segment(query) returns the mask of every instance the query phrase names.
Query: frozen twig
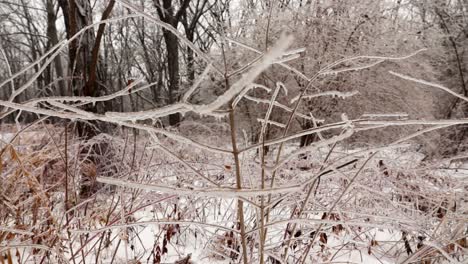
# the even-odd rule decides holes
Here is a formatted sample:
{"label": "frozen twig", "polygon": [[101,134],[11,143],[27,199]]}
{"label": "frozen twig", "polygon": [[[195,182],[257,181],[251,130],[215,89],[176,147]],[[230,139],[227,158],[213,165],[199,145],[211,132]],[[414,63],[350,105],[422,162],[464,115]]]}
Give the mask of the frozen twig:
{"label": "frozen twig", "polygon": [[139,222],[122,224],[118,224],[107,226],[101,228],[86,230],[81,229],[79,230],[70,230],[70,232],[78,234],[89,234],[98,233],[106,231],[115,229],[119,229],[133,227],[138,227],[152,225],[165,225],[169,224],[190,225],[195,225],[200,226],[211,227],[219,229],[233,232],[237,233],[239,232],[235,229],[219,225],[202,222],[189,221],[165,220],[160,220],[156,221],[143,221]]}
{"label": "frozen twig", "polygon": [[429,86],[442,90],[462,100],[468,102],[468,97],[465,96],[457,93],[448,88],[438,84],[419,79],[405,75],[400,73],[392,72],[394,71],[389,71],[389,73],[393,75],[406,80],[413,81],[413,82]]}
{"label": "frozen twig", "polygon": [[125,121],[126,120],[142,120],[150,118],[158,118],[172,114],[179,113],[183,114],[190,111],[202,115],[208,115],[218,117],[223,117],[227,115],[214,112],[233,99],[245,89],[251,85],[258,75],[274,63],[275,59],[281,56],[293,40],[292,36],[284,35],[277,43],[267,54],[236,82],[222,95],[218,97],[211,103],[204,105],[197,105],[181,102],[157,109],[135,112],[117,113],[119,112],[107,112],[106,116],[115,120]]}
{"label": "frozen twig", "polygon": [[327,146],[336,142],[338,142],[342,141],[347,138],[351,137],[354,133],[354,129],[347,129],[345,132],[340,135],[335,136],[329,139],[326,139],[310,145],[306,147],[300,149],[290,154],[286,157],[281,160],[274,166],[266,167],[265,170],[271,173],[272,173],[287,162],[288,161],[294,157],[296,157],[301,154],[315,150],[316,150],[321,147]]}
{"label": "frozen twig", "polygon": [[[358,91],[345,92],[335,91],[326,91],[328,92],[324,92],[310,95],[305,95],[301,97],[304,99],[308,99],[315,98],[323,96],[331,96],[332,98],[337,97],[344,99],[355,95],[359,93]],[[299,98],[299,96],[297,96],[292,99],[291,98],[291,103],[292,103],[296,102]]]}
{"label": "frozen twig", "polygon": [[188,101],[188,100],[193,93],[200,85],[204,79],[208,74],[211,69],[212,65],[210,64],[209,64],[202,73],[197,79],[196,81],[191,87],[184,95],[182,98],[182,102],[187,103]]}
{"label": "frozen twig", "polygon": [[250,197],[254,197],[262,195],[286,193],[299,191],[302,188],[301,185],[293,185],[273,188],[265,189],[253,189],[245,188],[241,189],[227,188],[201,188],[197,189],[193,188],[180,188],[169,186],[139,183],[135,182],[116,179],[108,177],[97,177],[97,181],[102,183],[114,185],[122,187],[132,188],[153,191],[162,192],[168,194],[185,195],[189,195],[201,197],[214,197],[227,198]]}

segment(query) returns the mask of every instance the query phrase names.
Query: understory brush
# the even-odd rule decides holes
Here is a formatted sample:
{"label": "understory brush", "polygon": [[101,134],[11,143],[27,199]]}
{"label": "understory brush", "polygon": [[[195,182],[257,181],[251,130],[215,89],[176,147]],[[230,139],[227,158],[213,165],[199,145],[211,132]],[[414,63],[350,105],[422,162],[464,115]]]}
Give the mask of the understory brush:
{"label": "understory brush", "polygon": [[[249,263],[257,262],[260,253],[265,254],[267,263],[294,263],[307,256],[306,262],[332,262],[350,260],[368,263],[384,263],[426,261],[466,261],[466,176],[454,174],[454,170],[463,171],[463,167],[447,166],[447,162],[427,164],[421,162],[422,157],[408,145],[385,149],[375,156],[374,149],[350,149],[325,147],[285,162],[277,171],[274,192],[263,193],[257,171],[262,168],[260,156],[254,149],[239,155],[245,193],[236,194],[235,163],[232,157],[176,144],[170,139],[162,139],[157,145],[146,137],[133,135],[130,130],[120,135],[101,135],[89,141],[84,141],[65,131],[69,126],[47,125],[40,123],[26,128],[13,138],[12,127],[8,144],[2,143],[1,157],[2,171],[0,223],[1,263],[69,262],[162,263],[184,259],[203,262],[207,258],[220,263],[237,262],[241,257],[240,225],[236,210],[236,199],[245,200],[244,215],[245,237]],[[102,164],[96,165],[91,160],[92,152],[82,155],[87,144],[107,145],[107,152],[101,158]],[[279,148],[273,148],[264,158],[266,166],[272,165]],[[284,154],[298,150],[296,144],[286,144]],[[259,211],[262,207],[267,218],[261,227]],[[83,183],[93,187],[83,193]]]}

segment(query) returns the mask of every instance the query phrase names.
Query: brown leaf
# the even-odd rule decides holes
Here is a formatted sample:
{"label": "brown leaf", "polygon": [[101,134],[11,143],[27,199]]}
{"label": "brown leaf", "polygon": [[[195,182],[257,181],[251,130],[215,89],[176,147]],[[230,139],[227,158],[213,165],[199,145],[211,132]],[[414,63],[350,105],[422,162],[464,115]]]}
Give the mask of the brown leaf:
{"label": "brown leaf", "polygon": [[191,259],[191,254],[188,254],[187,256],[179,260],[175,261],[175,264],[188,264],[193,263],[189,260]]}
{"label": "brown leaf", "polygon": [[7,251],[7,263],[9,264],[13,264],[12,256],[10,251]]}
{"label": "brown leaf", "polygon": [[9,148],[11,159],[15,161],[19,161],[19,157],[17,153],[13,147],[11,145]]}
{"label": "brown leaf", "polygon": [[7,232],[6,239],[7,240],[11,240],[15,238],[15,234],[13,233]]}

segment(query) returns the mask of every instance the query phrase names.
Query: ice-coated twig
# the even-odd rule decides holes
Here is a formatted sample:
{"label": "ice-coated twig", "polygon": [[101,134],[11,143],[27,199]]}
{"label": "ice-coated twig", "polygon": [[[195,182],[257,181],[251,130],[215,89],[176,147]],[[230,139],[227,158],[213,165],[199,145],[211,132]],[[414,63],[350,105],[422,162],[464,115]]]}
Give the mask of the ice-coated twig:
{"label": "ice-coated twig", "polygon": [[142,120],[150,118],[156,118],[178,113],[185,113],[190,111],[202,115],[209,115],[219,117],[223,117],[226,115],[214,112],[230,101],[252,83],[257,77],[261,73],[271,65],[276,58],[280,57],[291,43],[294,38],[290,35],[283,35],[274,47],[272,47],[268,53],[235,83],[222,95],[218,97],[211,103],[204,105],[195,105],[181,102],[157,109],[135,112],[128,112],[124,113],[114,112],[107,112],[106,117],[123,121],[126,120]]}
{"label": "ice-coated twig", "polygon": [[[360,212],[349,210],[342,210],[338,208],[332,211],[329,212],[332,213],[338,213],[348,215],[354,218],[369,217],[370,217],[377,220],[382,222],[403,223],[406,225],[410,225],[415,223],[413,219],[408,219],[402,218],[398,216],[394,216],[382,215],[370,213]],[[330,211],[328,210],[325,209],[321,210],[312,210],[314,211],[305,210],[304,213],[327,213]],[[368,190],[372,190],[375,194],[382,196],[386,195],[385,194],[379,191],[373,189],[369,187],[367,187]],[[390,198],[389,199],[385,201],[392,202]],[[358,185],[360,184],[356,183],[354,184]],[[362,186],[361,184],[360,187]]]}
{"label": "ice-coated twig", "polygon": [[263,85],[253,83],[247,87],[235,98],[232,104],[232,108],[236,108],[237,104],[244,98],[249,91],[256,88],[260,88],[264,90],[269,93],[271,92],[271,89]]}
{"label": "ice-coated twig", "polygon": [[293,54],[295,55],[291,55],[283,57],[280,58],[275,60],[274,63],[277,64],[283,63],[296,59],[300,57],[300,54]]}
{"label": "ice-coated twig", "polygon": [[301,189],[301,185],[293,185],[267,189],[251,189],[245,188],[241,189],[229,188],[201,188],[197,189],[193,188],[180,188],[168,186],[152,184],[146,184],[116,179],[108,177],[97,177],[97,181],[102,183],[114,185],[122,187],[132,188],[153,191],[162,192],[167,194],[186,195],[191,195],[197,197],[219,197],[226,198],[249,197],[254,197],[262,195],[286,193],[299,191]]}
{"label": "ice-coated twig", "polygon": [[[312,113],[311,111],[309,114],[311,118],[313,126],[313,128],[319,128],[318,123],[322,123],[325,121],[323,120],[317,120]],[[323,133],[317,132],[317,136],[318,136],[320,140],[324,140],[324,138],[322,134]]]}
{"label": "ice-coated twig", "polygon": [[231,231],[235,233],[239,233],[240,232],[236,229],[231,228],[220,225],[203,222],[172,220],[160,220],[156,221],[144,221],[132,223],[121,224],[117,224],[109,226],[102,227],[100,228],[87,230],[81,229],[70,230],[71,233],[80,234],[88,234],[99,233],[110,230],[117,229],[133,227],[138,227],[152,225],[166,225],[170,224],[189,225],[194,225],[207,227],[211,227],[222,230]]}
{"label": "ice-coated twig", "polygon": [[171,139],[176,141],[180,144],[185,144],[191,146],[214,153],[225,154],[230,154],[233,153],[229,150],[224,149],[213,146],[200,143],[195,141],[191,139],[169,131],[164,129],[155,128],[155,127],[142,124],[126,122],[115,122],[108,119],[104,119],[105,121],[126,127],[135,128],[143,131],[152,132],[163,135]]}
{"label": "ice-coated twig", "polygon": [[34,233],[26,230],[17,229],[6,227],[0,226],[0,231],[3,232],[14,233],[24,235],[34,235]]}
{"label": "ice-coated twig", "polygon": [[199,86],[204,79],[208,74],[211,69],[212,64],[209,64],[202,73],[197,79],[196,81],[184,95],[182,98],[182,102],[187,103],[188,100],[193,93]]}
{"label": "ice-coated twig", "polygon": [[434,126],[427,128],[421,130],[404,137],[399,139],[395,141],[388,145],[391,146],[396,145],[401,143],[405,141],[407,141],[411,139],[433,131],[449,127],[450,125],[438,125]]}
{"label": "ice-coated twig", "polygon": [[94,116],[93,116],[92,112],[90,112],[68,105],[55,101],[50,101],[49,103],[53,106],[64,109],[65,110],[87,117],[91,119],[93,119]]}
{"label": "ice-coated twig", "polygon": [[276,44],[263,56],[261,60],[257,63],[246,73],[227,90],[223,95],[219,97],[213,102],[206,106],[199,106],[197,112],[204,113],[212,112],[220,107],[229,101],[242,91],[245,87],[252,83],[257,77],[260,74],[273,64],[275,60],[283,55],[283,54],[293,41],[292,35],[283,34]]}
{"label": "ice-coated twig", "polygon": [[[3,47],[2,43],[0,43],[0,50],[4,60],[6,63],[6,65],[8,73],[9,76],[13,76],[13,74],[10,63]],[[12,94],[15,90],[15,85],[13,79],[11,79],[11,92]],[[1,85],[0,87],[2,87]]]}
{"label": "ice-coated twig", "polygon": [[[9,82],[11,82],[17,77],[24,73],[28,70],[32,68],[50,55],[55,49],[64,47],[65,46],[64,43],[69,43],[65,40],[63,40],[50,49],[42,56],[34,62],[30,64],[14,74],[11,75],[10,78],[7,79],[1,83],[0,84],[0,88],[2,87]],[[12,95],[14,91],[13,89],[12,93]],[[60,48],[59,51],[60,53]]]}
{"label": "ice-coated twig", "polygon": [[[291,140],[307,135],[320,132],[338,128],[343,128],[346,126],[346,122],[336,122],[338,123],[334,123],[321,126],[314,128],[303,130],[295,134],[267,141],[263,145],[268,146],[283,143],[287,141]],[[243,149],[239,150],[240,153],[261,147],[261,144],[254,144]]]}
{"label": "ice-coated twig", "polygon": [[0,83],[0,88],[4,86],[7,83],[13,80],[28,70],[41,62],[41,61],[46,60],[42,65],[25,84],[15,90],[10,96],[9,101],[11,102],[20,94],[30,86],[42,73],[49,65],[60,53],[67,45],[79,37],[85,32],[90,29],[98,25],[103,24],[119,21],[124,19],[133,18],[139,17],[139,15],[127,15],[115,18],[111,18],[99,21],[85,27],[84,27],[73,36],[70,39],[64,40],[60,42],[48,51],[41,57],[23,69],[4,81],[5,82]]}
{"label": "ice-coated twig", "polygon": [[[304,95],[303,94],[302,99],[310,99],[319,97],[324,96],[331,96],[332,98],[336,97],[344,99],[358,94],[360,92],[356,91],[347,92],[333,91],[325,91],[327,92],[318,93],[310,95]],[[299,96],[297,96],[292,99],[291,99],[290,103],[292,103],[296,102],[299,98]]]}
{"label": "ice-coated twig", "polygon": [[[381,61],[385,61],[390,60],[388,61],[397,60],[404,60],[414,56],[420,53],[421,52],[428,50],[426,49],[421,49],[414,52],[404,56],[395,57],[383,56],[357,56],[348,58],[344,58],[340,60],[334,62],[321,69],[318,74],[322,75],[324,74],[328,74],[329,71],[334,67],[345,62],[347,62],[360,59],[375,59]],[[374,66],[378,64],[373,63],[364,68],[368,68]]]}
{"label": "ice-coated twig", "polygon": [[[293,72],[297,75],[303,79],[307,81],[310,81],[310,78],[309,78],[301,72],[293,67],[279,61],[278,62],[277,64]],[[226,41],[227,40],[237,45],[246,49],[254,52],[258,54],[262,54],[264,53],[260,51],[255,48],[249,46],[233,39],[226,37]],[[236,70],[236,71],[230,74],[230,76],[235,74],[240,70]],[[260,59],[262,56],[257,57],[254,61]],[[297,49],[298,52],[301,49]],[[242,67],[243,68],[246,66]]]}
{"label": "ice-coated twig", "polygon": [[212,152],[223,154],[230,154],[231,151],[206,145],[202,144],[190,139],[180,135],[171,132],[167,130],[157,128],[147,125],[130,122],[121,121],[112,119],[102,115],[89,113],[89,111],[87,115],[83,115],[71,112],[65,112],[50,110],[12,102],[0,100],[0,105],[17,110],[30,112],[43,115],[56,117],[73,120],[79,119],[84,120],[97,120],[112,123],[114,124],[137,129],[149,132],[153,132],[164,135],[180,143],[194,146]]}
{"label": "ice-coated twig", "polygon": [[261,55],[259,56],[258,56],[254,59],[237,69],[232,72],[231,72],[227,75],[228,77],[229,78],[238,74],[245,71],[246,69],[250,67],[255,63],[260,60],[263,56]]}
{"label": "ice-coated twig", "polygon": [[281,82],[277,82],[277,84],[281,90],[283,90],[284,93],[287,97],[288,93],[288,90],[285,84]]}
{"label": "ice-coated twig", "polygon": [[339,135],[333,137],[329,139],[326,139],[302,148],[290,154],[286,157],[279,161],[276,165],[272,166],[266,166],[265,169],[267,172],[272,173],[291,159],[301,154],[315,150],[316,150],[321,147],[327,146],[336,142],[342,141],[350,137],[354,134],[354,130],[351,128],[349,129],[348,129],[343,133]]}
{"label": "ice-coated twig", "polygon": [[423,244],[430,247],[434,248],[442,254],[449,262],[450,263],[457,264],[461,264],[461,262],[457,261],[450,256],[447,252],[446,250],[445,250],[440,246],[433,242],[427,241],[423,241]]}
{"label": "ice-coated twig", "polygon": [[[280,225],[285,225],[289,223],[293,224],[292,223],[315,227],[319,224],[332,226],[340,224],[345,224],[354,226],[369,227],[387,229],[393,230],[395,229],[399,230],[397,225],[386,224],[372,223],[361,221],[343,221],[323,219],[303,218],[296,218],[294,219],[288,219],[273,221],[265,225],[265,227],[268,227]],[[408,229],[415,232],[422,231],[415,226],[408,226]],[[259,226],[246,232],[248,234],[258,232]]]}
{"label": "ice-coated twig", "polygon": [[[275,121],[269,120],[267,121],[266,122],[267,123],[281,128],[285,128],[286,125]],[[264,124],[265,124],[265,119],[257,118],[257,122],[258,121],[262,123],[262,127],[263,125]]]}
{"label": "ice-coated twig", "polygon": [[468,102],[468,98],[462,95],[455,92],[448,88],[438,84],[419,79],[414,78],[404,74],[398,73],[391,71],[389,71],[389,73],[400,78],[429,86],[442,90],[454,96],[467,102]]}
{"label": "ice-coated twig", "polygon": [[[284,63],[278,62],[277,64],[293,72],[301,78],[309,82],[310,82],[320,75],[325,75],[329,73],[332,68],[342,63],[355,60],[362,59],[375,59],[379,61],[377,63],[373,63],[369,65],[360,67],[358,68],[363,69],[368,68],[379,64],[384,61],[393,60],[402,60],[407,59],[427,50],[428,49],[420,49],[410,54],[403,56],[398,57],[380,56],[359,56],[348,58],[344,58],[340,60],[334,62],[326,66],[317,73],[317,75],[311,78],[308,77],[298,70]],[[230,38],[225,38],[229,41],[239,46],[254,52],[258,54],[262,54],[262,52],[253,47],[250,46]],[[357,70],[357,68],[353,68],[353,70]]]}
{"label": "ice-coated twig", "polygon": [[185,161],[177,156],[177,155],[165,147],[161,144],[158,143],[153,147],[161,150],[168,155],[174,158],[178,161],[184,166],[186,167],[193,172],[199,177],[214,185],[215,186],[220,187],[220,184],[217,183],[207,177],[200,172]]}
{"label": "ice-coated twig", "polygon": [[[27,101],[25,104],[33,106],[40,102],[51,102],[55,101],[64,102],[75,102],[94,103],[112,100],[120,96],[131,94],[138,92],[142,90],[150,87],[153,85],[157,84],[157,81],[143,86],[137,89],[131,89],[141,82],[145,79],[141,78],[136,80],[129,85],[123,89],[111,94],[96,97],[86,96],[56,96],[40,98],[35,99]],[[84,105],[82,104],[76,104],[79,105]]]}
{"label": "ice-coated twig", "polygon": [[358,71],[370,68],[379,64],[385,61],[386,60],[377,60],[377,61],[366,65],[354,67],[341,69],[337,70],[330,70],[322,72],[321,74],[326,75],[332,75],[346,72],[353,71]]}
{"label": "ice-coated twig", "polygon": [[[252,97],[248,95],[245,95],[244,98],[254,102],[257,103],[263,103],[268,104],[269,102],[268,100],[259,98]],[[276,101],[274,102],[274,106],[278,107],[288,112],[293,112],[293,109]],[[295,115],[304,119],[308,120],[312,120],[312,118],[302,113],[296,112]],[[320,123],[324,122],[324,120],[318,119],[319,120],[315,120]]]}
{"label": "ice-coated twig", "polygon": [[[208,63],[213,63],[211,59],[197,48],[195,45],[184,37],[175,29],[170,25],[159,20],[139,10],[135,7],[125,2],[126,1],[117,0],[123,5],[139,14],[133,14],[112,18],[105,19],[84,27],[69,39],[61,41],[53,47],[37,60],[1,83],[0,82],[0,87],[2,87],[7,83],[12,81],[19,76],[42,61],[47,60],[42,65],[26,83],[14,91],[10,96],[9,101],[11,102],[20,94],[30,86],[40,75],[67,45],[79,37],[85,32],[98,25],[109,23],[126,19],[131,18],[144,17],[174,34],[185,44],[191,48],[194,52]],[[219,70],[219,67],[214,67],[215,71],[222,75],[224,74]]]}
{"label": "ice-coated twig", "polygon": [[261,130],[260,132],[259,143],[263,143],[264,141],[264,137],[268,123],[269,119],[270,121],[270,116],[274,106],[274,102],[275,102],[280,90],[283,87],[285,91],[284,85],[278,82],[276,85],[276,87],[271,97],[267,111],[263,120]]}
{"label": "ice-coated twig", "polygon": [[430,120],[377,120],[362,120],[355,122],[356,124],[363,125],[375,125],[396,126],[419,125],[457,125],[468,124],[468,118],[465,118],[461,119],[452,119]]}
{"label": "ice-coated twig", "polygon": [[296,48],[298,49],[288,50],[283,53],[283,56],[293,55],[301,53],[306,51],[306,49],[304,48]]}
{"label": "ice-coated twig", "polygon": [[53,248],[45,246],[46,245],[36,244],[29,244],[23,243],[25,244],[15,244],[3,245],[0,249],[0,253],[3,253],[8,251],[12,249],[25,248],[39,249],[55,253],[60,260],[63,261],[60,263],[70,263],[61,252]]}
{"label": "ice-coated twig", "polygon": [[[124,241],[125,246],[124,247],[125,259],[125,263],[128,263],[128,243],[129,239],[128,230],[126,227],[121,227],[119,232],[119,236],[121,241]],[[120,221],[122,224],[126,224],[126,220],[125,216],[126,214],[125,210],[126,210],[124,202],[124,195],[123,188],[121,188],[117,191],[119,191],[120,201],[121,210],[120,211]]]}
{"label": "ice-coated twig", "polygon": [[408,118],[408,114],[406,113],[385,113],[367,114],[367,113],[360,116],[363,118],[370,118],[370,119],[391,117],[398,118]]}

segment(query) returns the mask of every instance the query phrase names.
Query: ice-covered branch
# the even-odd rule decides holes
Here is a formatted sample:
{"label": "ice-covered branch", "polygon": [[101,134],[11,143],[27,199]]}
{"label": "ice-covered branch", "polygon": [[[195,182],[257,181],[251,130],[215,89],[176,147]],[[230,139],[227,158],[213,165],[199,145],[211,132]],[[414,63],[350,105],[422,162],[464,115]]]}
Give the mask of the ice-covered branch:
{"label": "ice-covered branch", "polygon": [[12,228],[0,226],[0,231],[3,232],[14,233],[24,235],[30,235],[30,236],[34,235],[34,233],[26,230],[24,230]]}
{"label": "ice-covered branch", "polygon": [[[358,91],[345,92],[335,91],[329,91],[325,92],[308,95],[304,95],[303,94],[302,99],[310,99],[319,97],[324,96],[331,96],[332,98],[336,97],[344,99],[355,95],[359,93]],[[292,103],[296,102],[299,98],[299,96],[297,96],[292,99],[291,98],[291,103]]]}
{"label": "ice-covered branch", "polygon": [[286,89],[283,84],[278,82],[276,85],[276,87],[271,97],[267,111],[265,115],[264,121],[262,124],[259,139],[259,143],[263,143],[264,137],[268,123],[269,119],[270,121],[270,116],[274,106],[274,103],[276,100],[280,90],[282,87],[286,92]]}
{"label": "ice-covered branch", "polygon": [[267,54],[236,82],[222,95],[218,97],[211,103],[204,105],[195,105],[182,102],[156,109],[136,112],[128,112],[124,113],[114,112],[107,112],[106,116],[113,119],[122,121],[127,120],[142,120],[150,118],[156,118],[170,115],[171,114],[180,113],[182,114],[190,111],[202,115],[209,115],[219,117],[224,117],[224,114],[214,112],[230,101],[250,86],[260,73],[267,69],[278,57],[281,57],[294,38],[290,35],[283,35],[275,46],[271,48]]}
{"label": "ice-covered branch", "polygon": [[377,61],[366,65],[353,67],[336,70],[330,70],[322,72],[323,75],[332,75],[346,72],[353,71],[358,71],[370,68],[384,62],[384,60],[379,60]]}
{"label": "ice-covered branch", "polygon": [[[348,225],[366,227],[383,228],[392,230],[399,229],[397,224],[391,225],[393,224],[376,223],[372,223],[361,221],[340,221],[324,219],[302,218],[298,218],[294,219],[288,219],[280,220],[268,223],[265,227],[270,227],[279,225],[294,224],[292,223],[315,227],[319,224],[327,225],[332,226],[340,224],[344,225]],[[417,227],[413,225],[414,226],[408,226],[408,230],[409,229],[416,232],[421,231]],[[251,230],[246,233],[251,233],[258,232],[258,227]]]}
{"label": "ice-covered branch", "polygon": [[431,120],[364,120],[356,121],[356,124],[363,125],[375,125],[396,126],[419,125],[457,125],[468,124],[468,118],[463,118],[465,119],[461,119]]}
{"label": "ice-covered branch", "polygon": [[209,64],[202,73],[197,79],[196,81],[191,87],[184,95],[182,98],[182,102],[186,103],[195,90],[196,90],[204,79],[208,74],[211,69],[212,65],[210,64]]}
{"label": "ice-covered branch", "polygon": [[457,93],[448,88],[438,84],[419,79],[411,77],[410,76],[399,73],[393,72],[394,71],[389,71],[389,73],[400,78],[411,81],[421,84],[433,87],[444,91],[458,98],[467,102],[468,102],[468,97],[465,96]]}
{"label": "ice-covered branch", "polygon": [[118,91],[111,94],[100,96],[95,97],[87,96],[55,96],[40,98],[35,99],[27,101],[25,104],[33,106],[40,102],[48,102],[50,103],[55,101],[62,102],[83,102],[77,105],[82,105],[85,103],[94,103],[108,101],[116,98],[120,96],[123,96],[135,93],[150,87],[158,83],[154,82],[143,86],[136,89],[132,89],[144,80],[141,78],[136,80],[127,86],[123,89]]}
{"label": "ice-covered branch", "polygon": [[[346,62],[353,61],[361,59],[373,59],[378,60],[377,63],[373,63],[363,66],[359,67],[360,70],[367,68],[377,65],[384,61],[403,60],[410,58],[422,52],[428,50],[426,49],[421,49],[414,52],[404,56],[395,57],[383,56],[357,56],[349,58],[344,58],[328,65],[319,71],[319,75],[328,74],[332,72],[333,72],[332,68],[338,66],[338,65]],[[355,68],[349,68],[341,70],[342,71],[352,70]]]}
{"label": "ice-covered branch", "polygon": [[[269,102],[268,100],[259,98],[252,97],[248,95],[245,95],[244,98],[254,102],[257,103],[261,103],[268,104]],[[278,107],[288,112],[293,112],[293,109],[276,101],[274,102],[274,106]],[[295,113],[296,117],[297,116],[307,120],[312,120],[313,118],[297,111]],[[315,121],[320,123],[325,121],[324,120],[318,119]]]}
{"label": "ice-covered branch", "polygon": [[285,128],[286,125],[275,121],[270,120],[266,121],[265,120],[266,119],[257,118],[257,121],[261,122],[263,127],[263,124],[265,124],[265,122],[268,124],[276,126],[281,128]]}
{"label": "ice-covered branch", "polygon": [[[347,126],[347,122],[336,122],[338,123],[329,124],[318,127],[305,130],[299,132],[292,135],[286,136],[279,138],[271,140],[265,142],[264,145],[267,146],[284,143],[284,142],[298,138],[302,137],[303,136],[321,132],[333,129],[341,128],[345,128]],[[238,151],[241,153],[250,150],[260,148],[262,144],[254,144]]]}
{"label": "ice-covered branch", "polygon": [[139,15],[127,15],[119,17],[103,20],[84,27],[73,36],[69,39],[61,41],[53,47],[42,56],[34,62],[24,68],[9,78],[7,78],[4,82],[0,83],[0,88],[4,86],[7,83],[12,81],[16,78],[30,69],[41,63],[44,59],[46,61],[40,65],[42,65],[25,84],[13,91],[13,92],[10,96],[9,101],[11,102],[20,94],[30,87],[42,73],[49,65],[62,51],[70,43],[81,36],[85,32],[98,25],[103,24],[119,21],[124,19],[133,18],[139,17]]}
{"label": "ice-covered branch", "polygon": [[[88,112],[84,115],[77,112],[66,112],[51,110],[46,109],[12,102],[0,100],[0,105],[13,109],[39,114],[47,116],[63,118],[64,119],[75,120],[79,119],[84,120],[96,120],[111,123],[122,126],[131,128],[135,128],[143,131],[152,132],[166,136],[182,144],[192,145],[192,146],[212,152],[224,154],[230,154],[231,151],[202,144],[183,136],[173,133],[168,130],[156,128],[152,126],[132,122],[115,120],[102,115],[97,114]],[[71,110],[77,110],[70,106],[69,106]]]}
{"label": "ice-covered branch", "polygon": [[219,184],[210,179],[192,166],[182,159],[178,157],[178,156],[168,149],[161,144],[158,143],[153,147],[161,150],[169,156],[173,157],[174,158],[187,168],[196,174],[197,176],[218,187],[220,186]]}
{"label": "ice-covered branch", "polygon": [[70,232],[77,234],[89,234],[98,233],[106,231],[115,229],[119,229],[133,227],[138,227],[152,225],[162,225],[177,224],[185,226],[188,225],[195,225],[207,227],[212,227],[218,229],[235,232],[235,233],[239,233],[238,230],[220,225],[203,222],[188,221],[166,220],[160,220],[156,221],[144,221],[132,223],[122,224],[117,224],[100,228],[88,230],[70,230]]}
{"label": "ice-covered branch", "polygon": [[242,189],[228,188],[201,188],[197,189],[193,188],[180,188],[169,186],[150,184],[146,184],[116,179],[108,177],[97,177],[97,181],[102,183],[114,185],[122,187],[140,189],[150,191],[162,192],[168,194],[185,195],[189,195],[201,197],[216,197],[229,198],[250,197],[254,197],[262,195],[276,194],[294,192],[301,190],[301,185],[295,185],[264,189],[250,189],[246,188]]}
{"label": "ice-covered branch", "polygon": [[241,100],[242,99],[247,96],[246,94],[251,90],[256,88],[260,88],[264,90],[269,93],[270,91],[271,93],[271,89],[263,85],[253,83],[253,84],[250,85],[239,94],[234,100],[232,104],[232,106],[234,109]]}
{"label": "ice-covered branch", "polygon": [[288,161],[297,156],[304,153],[316,150],[321,147],[327,146],[332,144],[338,142],[342,141],[350,137],[354,134],[354,130],[352,129],[346,129],[345,132],[339,135],[333,137],[329,139],[322,140],[316,143],[312,143],[312,144],[306,147],[304,147],[290,154],[281,160],[274,166],[267,166],[266,165],[265,170],[271,173],[272,173],[287,162]]}

